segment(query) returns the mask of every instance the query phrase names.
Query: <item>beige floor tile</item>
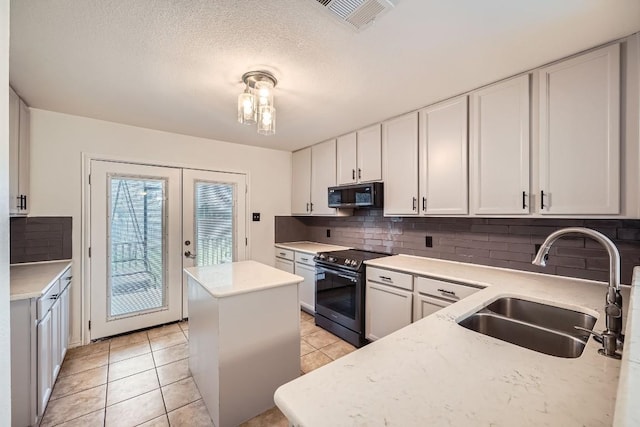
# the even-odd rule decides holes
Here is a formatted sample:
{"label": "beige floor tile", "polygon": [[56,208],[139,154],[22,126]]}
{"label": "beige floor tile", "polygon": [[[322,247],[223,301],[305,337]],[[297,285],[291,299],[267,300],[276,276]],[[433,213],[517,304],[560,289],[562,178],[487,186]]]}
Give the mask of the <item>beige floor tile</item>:
{"label": "beige floor tile", "polygon": [[339,358],[356,350],[354,346],[342,340],[337,341],[322,348],[321,347],[321,351],[332,359],[335,360]]}
{"label": "beige floor tile", "polygon": [[188,357],[189,355],[188,343],[184,343],[156,351],[153,352],[153,355],[156,367],[160,366],[183,359]]}
{"label": "beige floor tile", "polygon": [[161,387],[162,386],[178,381],[191,376],[188,365],[188,359],[183,359],[178,361],[161,366],[157,368],[157,372],[159,379]]}
{"label": "beige floor tile", "polygon": [[184,330],[183,332],[187,340],[189,339],[189,330]]}
{"label": "beige floor tile", "polygon": [[321,330],[305,336],[305,341],[312,345],[314,347],[318,349],[322,348],[328,345],[336,342],[341,339],[332,334],[324,330]]}
{"label": "beige floor tile", "polygon": [[301,321],[315,321],[315,317],[303,311],[301,311],[301,316],[300,314]]}
{"label": "beige floor tile", "polygon": [[171,427],[195,427],[193,426],[203,427],[214,426],[209,416],[209,414],[202,400],[199,400],[188,405],[168,413],[169,420]]}
{"label": "beige floor tile", "polygon": [[109,339],[104,341],[100,341],[86,345],[69,349],[65,356],[65,360],[69,360],[81,357],[83,357],[106,351],[108,351],[110,347],[110,343]]}
{"label": "beige floor tile", "polygon": [[58,427],[103,427],[104,425],[105,409],[100,410],[63,423],[58,425]]}
{"label": "beige floor tile", "polygon": [[188,320],[187,320],[179,323],[180,328],[184,331],[187,331],[189,328],[189,324]]}
{"label": "beige floor tile", "polygon": [[74,359],[66,360],[64,362],[59,375],[61,377],[74,374],[103,366],[108,364],[109,351],[99,353]]}
{"label": "beige floor tile", "polygon": [[319,350],[318,350],[301,357],[301,368],[304,373],[308,373],[333,361],[330,358]]}
{"label": "beige floor tile", "polygon": [[301,344],[300,342],[301,348],[301,356],[303,356],[316,350],[316,348],[315,348],[308,343],[303,339],[301,339]]}
{"label": "beige floor tile", "polygon": [[115,348],[110,351],[109,363],[113,363],[124,360],[144,354],[151,352],[151,348],[148,341],[143,341],[141,342],[135,343]]}
{"label": "beige floor tile", "polygon": [[116,348],[133,344],[141,342],[148,341],[147,331],[141,331],[123,335],[119,336],[111,339],[111,348],[112,350]]}
{"label": "beige floor tile", "polygon": [[109,406],[156,389],[160,387],[155,369],[146,371],[123,378],[109,383],[107,391],[107,406]]}
{"label": "beige floor tile", "polygon": [[151,353],[142,355],[109,365],[108,381],[110,382],[144,371],[151,369],[155,367]]}
{"label": "beige floor tile", "polygon": [[314,322],[310,321],[305,321],[300,323],[300,332],[303,337],[308,335],[322,330],[322,329],[315,325]]}
{"label": "beige floor tile", "polygon": [[178,408],[198,400],[202,398],[192,377],[187,378],[163,387],[161,388],[167,412]]}
{"label": "beige floor tile", "polygon": [[50,399],[55,400],[59,398],[104,384],[107,382],[107,372],[108,366],[107,365],[87,370],[79,373],[58,378],[56,382]]}
{"label": "beige floor tile", "polygon": [[164,414],[164,415],[139,425],[138,427],[169,427],[169,424],[168,419],[166,414]]}
{"label": "beige floor tile", "polygon": [[152,391],[135,397],[106,408],[105,427],[118,426],[134,426],[156,418],[166,413],[161,393],[159,389]]}
{"label": "beige floor tile", "polygon": [[288,420],[276,406],[251,419],[246,422],[241,424],[240,427],[288,427],[289,425]]}
{"label": "beige floor tile", "polygon": [[150,338],[151,347],[153,351],[156,351],[165,348],[180,344],[186,343],[187,340],[183,332],[178,328],[178,332],[165,335],[157,336],[159,337]]}
{"label": "beige floor tile", "polygon": [[172,323],[174,324],[165,325],[150,329],[147,332],[150,340],[161,336],[170,334],[183,331],[178,323]]}
{"label": "beige floor tile", "polygon": [[97,387],[77,393],[49,402],[44,415],[41,427],[53,426],[105,408],[106,389],[107,385],[102,385]]}

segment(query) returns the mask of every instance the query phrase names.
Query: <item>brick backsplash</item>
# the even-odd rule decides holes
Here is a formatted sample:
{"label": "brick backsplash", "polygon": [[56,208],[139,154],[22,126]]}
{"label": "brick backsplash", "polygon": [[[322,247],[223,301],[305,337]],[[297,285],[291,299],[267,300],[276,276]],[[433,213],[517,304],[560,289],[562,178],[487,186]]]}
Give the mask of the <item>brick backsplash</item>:
{"label": "brick backsplash", "polygon": [[[621,283],[630,284],[633,266],[640,265],[640,220],[553,219],[497,218],[430,218],[384,217],[381,210],[357,210],[352,217],[275,217],[275,242],[306,240],[348,246],[361,249],[436,258],[603,281],[608,281],[608,257],[606,251],[596,242],[588,238],[570,236],[558,240],[551,249],[547,268],[531,265],[535,252],[535,245],[543,242],[550,233],[560,228],[577,226],[595,229],[613,240],[620,251],[622,261],[621,270]],[[433,247],[427,248],[425,244],[425,236],[432,236]],[[330,229],[331,237],[326,237],[326,229]]]}
{"label": "brick backsplash", "polygon": [[17,217],[10,219],[10,264],[29,262],[59,260],[72,258],[72,217]]}

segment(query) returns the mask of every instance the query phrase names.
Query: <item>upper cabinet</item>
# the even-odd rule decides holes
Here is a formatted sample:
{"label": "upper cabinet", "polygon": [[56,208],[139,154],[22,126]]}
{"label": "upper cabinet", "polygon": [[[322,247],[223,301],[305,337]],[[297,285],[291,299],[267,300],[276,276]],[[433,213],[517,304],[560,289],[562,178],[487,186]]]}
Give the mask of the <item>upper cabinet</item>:
{"label": "upper cabinet", "polygon": [[9,206],[11,215],[27,215],[29,206],[29,151],[30,137],[29,139],[30,116],[29,109],[22,99],[9,87],[9,173]]}
{"label": "upper cabinet", "polygon": [[382,148],[384,191],[384,215],[418,215],[418,116],[417,112],[413,112],[387,121],[382,124]]}
{"label": "upper cabinet", "polygon": [[292,204],[291,209],[293,215],[309,215],[311,211],[311,147],[310,147],[292,153]]}
{"label": "upper cabinet", "polygon": [[529,177],[530,147],[530,100],[529,75],[527,74],[471,93],[470,118],[470,194],[471,210],[473,214],[495,214],[512,215],[528,214],[530,210],[530,181]]}
{"label": "upper cabinet", "polygon": [[336,140],[333,139],[313,146],[312,145],[311,150],[311,213],[317,215],[336,215],[336,209],[328,207],[328,187],[336,186]]}
{"label": "upper cabinet", "polygon": [[539,70],[539,123],[540,129],[539,193],[538,206],[541,214],[620,214],[620,45],[614,44],[544,68]]}
{"label": "upper cabinet", "polygon": [[467,96],[461,96],[448,101],[431,106],[420,111],[420,209],[422,214],[435,215],[468,214],[468,193],[467,160],[468,143],[467,130]]}
{"label": "upper cabinet", "polygon": [[378,181],[382,179],[381,146],[381,129],[379,124],[337,138],[337,185],[353,184],[360,182]]}

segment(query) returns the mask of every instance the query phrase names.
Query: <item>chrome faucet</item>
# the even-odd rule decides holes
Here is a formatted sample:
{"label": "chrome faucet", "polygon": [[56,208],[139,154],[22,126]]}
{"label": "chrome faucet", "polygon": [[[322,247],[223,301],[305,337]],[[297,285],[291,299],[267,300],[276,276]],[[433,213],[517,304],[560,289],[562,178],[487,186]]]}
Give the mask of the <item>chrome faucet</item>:
{"label": "chrome faucet", "polygon": [[609,256],[609,284],[605,301],[606,329],[602,334],[598,334],[592,331],[585,331],[600,337],[605,348],[600,352],[610,357],[616,357],[620,356],[616,352],[618,346],[622,344],[624,338],[622,332],[622,297],[620,291],[620,256],[618,250],[613,242],[608,238],[599,232],[588,228],[578,227],[570,227],[558,230],[549,235],[542,244],[532,263],[532,264],[545,267],[548,257],[548,253],[552,245],[561,237],[567,234],[581,234],[590,237],[603,245],[607,251]]}

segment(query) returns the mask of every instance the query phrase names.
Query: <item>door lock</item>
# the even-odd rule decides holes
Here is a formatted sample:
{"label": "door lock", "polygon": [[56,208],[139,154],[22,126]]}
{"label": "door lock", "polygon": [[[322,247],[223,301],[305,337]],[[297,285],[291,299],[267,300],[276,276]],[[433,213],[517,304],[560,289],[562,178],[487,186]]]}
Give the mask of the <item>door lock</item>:
{"label": "door lock", "polygon": [[188,258],[195,259],[196,259],[196,254],[192,254],[191,252],[187,250],[187,251],[184,252],[184,256]]}

